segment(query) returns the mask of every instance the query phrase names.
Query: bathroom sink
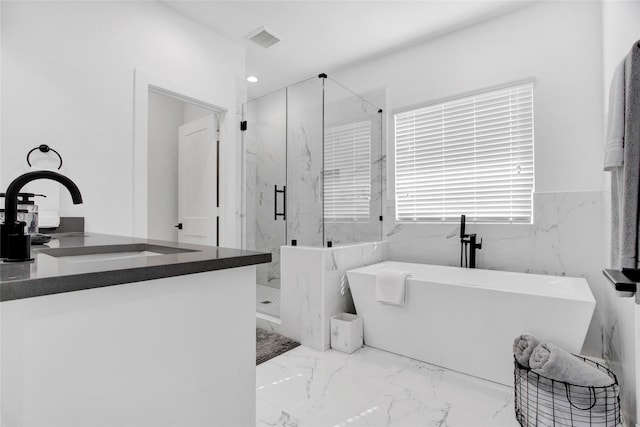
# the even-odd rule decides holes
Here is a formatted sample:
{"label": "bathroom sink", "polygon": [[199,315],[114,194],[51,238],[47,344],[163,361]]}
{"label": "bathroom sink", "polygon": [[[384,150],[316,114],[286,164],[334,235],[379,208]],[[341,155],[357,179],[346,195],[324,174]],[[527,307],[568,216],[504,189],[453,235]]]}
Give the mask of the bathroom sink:
{"label": "bathroom sink", "polygon": [[171,254],[193,252],[193,250],[173,247],[140,243],[140,244],[107,245],[103,246],[78,247],[64,248],[53,248],[40,250],[39,252],[57,258],[58,260],[72,263],[79,262],[87,262],[112,260],[138,258]]}
{"label": "bathroom sink", "polygon": [[66,237],[64,238],[73,237],[91,237],[90,235],[83,232],[66,232],[64,233],[55,233],[54,236],[55,238],[59,238]]}
{"label": "bathroom sink", "polygon": [[75,263],[76,262],[98,261],[103,260],[111,260],[152,256],[162,255],[161,253],[146,251],[129,251],[125,252],[115,252],[95,254],[60,256],[56,256],[57,259],[62,261]]}

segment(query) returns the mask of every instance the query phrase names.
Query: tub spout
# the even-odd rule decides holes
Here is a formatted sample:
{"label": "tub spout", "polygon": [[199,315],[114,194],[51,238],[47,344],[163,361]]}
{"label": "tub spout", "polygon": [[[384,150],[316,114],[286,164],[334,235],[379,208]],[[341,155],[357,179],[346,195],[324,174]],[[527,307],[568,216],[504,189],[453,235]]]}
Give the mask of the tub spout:
{"label": "tub spout", "polygon": [[21,261],[30,259],[30,236],[24,234],[24,223],[17,221],[17,202],[18,194],[24,185],[32,181],[39,179],[50,179],[58,182],[67,188],[71,195],[74,204],[79,204],[83,202],[81,194],[77,186],[72,180],[65,176],[53,171],[42,170],[38,171],[29,172],[19,176],[10,183],[6,191],[5,198],[5,218],[4,223],[0,225],[0,257],[9,261]]}
{"label": "tub spout", "polygon": [[[465,266],[469,268],[476,268],[476,250],[480,250],[482,247],[482,237],[479,243],[477,241],[477,234],[465,234],[466,219],[465,215],[461,215],[460,230],[461,256],[460,262],[460,266],[463,267],[463,256],[465,261]],[[468,254],[469,254],[467,259],[467,250],[469,250]]]}
{"label": "tub spout", "polygon": [[473,234],[469,235],[469,268],[475,268],[476,266],[476,250],[480,250],[482,247],[482,238],[481,238],[479,243],[477,243],[477,238],[476,234]]}

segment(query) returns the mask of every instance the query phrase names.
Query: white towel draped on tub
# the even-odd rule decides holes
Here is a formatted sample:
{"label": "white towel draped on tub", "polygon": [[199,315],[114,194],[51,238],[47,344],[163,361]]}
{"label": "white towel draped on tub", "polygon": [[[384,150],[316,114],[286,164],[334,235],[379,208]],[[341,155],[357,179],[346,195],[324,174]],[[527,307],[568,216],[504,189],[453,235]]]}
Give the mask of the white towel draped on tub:
{"label": "white towel draped on tub", "polygon": [[376,279],[376,301],[387,304],[396,305],[400,306],[405,304],[406,298],[406,279],[411,276],[411,273],[407,271],[387,270],[381,270],[377,272]]}

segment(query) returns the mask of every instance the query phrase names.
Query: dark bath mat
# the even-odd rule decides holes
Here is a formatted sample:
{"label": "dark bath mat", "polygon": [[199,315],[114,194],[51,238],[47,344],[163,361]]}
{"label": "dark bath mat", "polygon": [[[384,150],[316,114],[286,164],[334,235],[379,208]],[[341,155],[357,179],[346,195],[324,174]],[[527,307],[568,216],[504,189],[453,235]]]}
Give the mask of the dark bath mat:
{"label": "dark bath mat", "polygon": [[269,332],[266,330],[260,328],[256,328],[256,366],[270,359],[279,355],[300,345],[298,342],[278,334]]}

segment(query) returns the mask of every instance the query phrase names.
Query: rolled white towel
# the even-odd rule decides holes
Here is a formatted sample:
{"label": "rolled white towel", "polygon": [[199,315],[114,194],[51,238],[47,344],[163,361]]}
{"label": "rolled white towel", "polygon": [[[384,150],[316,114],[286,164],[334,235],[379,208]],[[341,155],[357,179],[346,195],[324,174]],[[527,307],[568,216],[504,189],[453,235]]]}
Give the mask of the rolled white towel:
{"label": "rolled white towel", "polygon": [[515,357],[517,361],[520,365],[529,368],[529,360],[533,351],[540,343],[540,341],[532,335],[526,333],[519,336],[514,340],[513,347],[513,352]]}
{"label": "rolled white towel", "polygon": [[533,351],[529,361],[529,365],[534,372],[545,377],[558,381],[566,382],[574,385],[592,387],[600,387],[613,385],[614,381],[610,376],[593,366],[589,365],[576,357],[550,342],[541,342]]}

